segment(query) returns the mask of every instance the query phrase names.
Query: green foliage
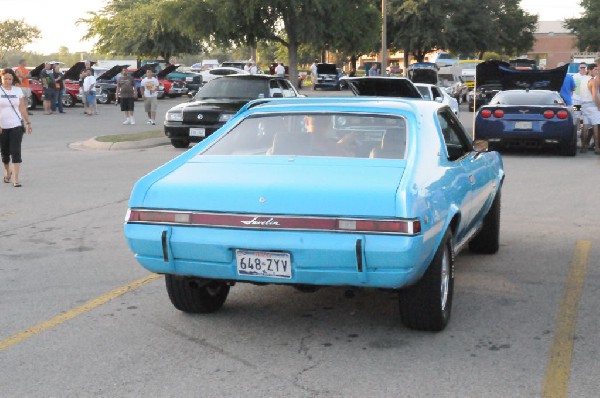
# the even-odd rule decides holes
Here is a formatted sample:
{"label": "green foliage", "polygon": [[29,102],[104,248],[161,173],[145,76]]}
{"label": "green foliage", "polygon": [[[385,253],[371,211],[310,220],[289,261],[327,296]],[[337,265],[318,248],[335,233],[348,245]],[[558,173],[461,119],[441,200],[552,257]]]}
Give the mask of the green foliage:
{"label": "green foliage", "polygon": [[180,31],[177,24],[173,24],[169,16],[175,11],[172,3],[161,0],[114,0],[109,2],[100,12],[89,12],[89,19],[79,19],[78,23],[86,23],[90,27],[84,39],[96,39],[95,50],[102,53],[125,55],[144,56],[153,58],[160,57],[168,61],[172,55],[184,53],[198,53],[201,49],[199,42],[192,37]]}
{"label": "green foliage", "polygon": [[23,47],[41,37],[41,33],[37,27],[25,23],[24,20],[17,20],[8,19],[0,21],[0,36],[3,40],[0,40],[0,62],[4,67],[7,63],[5,58],[8,51],[19,51],[23,49]]}
{"label": "green foliage", "polygon": [[564,26],[577,36],[577,43],[580,50],[589,52],[600,51],[600,25],[598,21],[600,21],[600,0],[581,0],[580,5],[584,10],[583,15],[579,18],[574,18],[566,19]]}

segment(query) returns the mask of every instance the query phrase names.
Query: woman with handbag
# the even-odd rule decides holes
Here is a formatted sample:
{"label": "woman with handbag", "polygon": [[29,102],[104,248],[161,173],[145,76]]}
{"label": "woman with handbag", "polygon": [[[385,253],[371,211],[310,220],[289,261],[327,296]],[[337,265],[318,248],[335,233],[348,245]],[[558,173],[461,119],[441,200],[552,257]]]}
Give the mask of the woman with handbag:
{"label": "woman with handbag", "polygon": [[[0,73],[1,80],[0,91],[0,151],[1,159],[5,169],[5,174],[2,180],[6,183],[10,183],[12,178],[14,187],[21,187],[19,180],[19,174],[21,162],[21,146],[23,134],[26,132],[32,134],[32,128],[27,111],[27,107],[26,100],[21,89],[14,85],[18,80],[14,71],[10,68],[5,68]],[[12,171],[10,166],[12,160]]]}

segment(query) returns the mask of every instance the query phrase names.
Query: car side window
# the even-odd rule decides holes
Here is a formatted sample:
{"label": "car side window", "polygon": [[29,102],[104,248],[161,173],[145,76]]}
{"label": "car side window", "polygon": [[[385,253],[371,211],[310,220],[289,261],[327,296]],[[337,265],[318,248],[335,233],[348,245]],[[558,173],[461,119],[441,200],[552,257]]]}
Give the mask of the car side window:
{"label": "car side window", "polygon": [[439,91],[437,87],[431,87],[432,92],[433,96],[433,99],[440,97],[442,97],[442,93]]}
{"label": "car side window", "polygon": [[290,87],[289,83],[285,80],[279,80],[279,84],[283,94],[283,97],[290,97],[294,96],[293,91]]}
{"label": "car side window", "polygon": [[472,150],[472,144],[470,139],[468,138],[464,129],[456,117],[449,108],[445,107],[438,112],[438,119],[446,147],[449,160],[453,161],[463,157]]}

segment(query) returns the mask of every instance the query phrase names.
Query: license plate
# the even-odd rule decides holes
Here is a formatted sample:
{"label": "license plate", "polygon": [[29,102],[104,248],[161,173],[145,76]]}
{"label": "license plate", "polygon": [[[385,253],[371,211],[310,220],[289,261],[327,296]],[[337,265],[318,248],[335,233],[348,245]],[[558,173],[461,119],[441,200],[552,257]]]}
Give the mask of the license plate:
{"label": "license plate", "polygon": [[291,279],[291,262],[289,253],[273,252],[255,251],[236,249],[236,255],[237,269],[238,275],[251,276],[264,276],[269,277]]}
{"label": "license plate", "polygon": [[189,77],[189,76],[184,79],[188,82],[189,82],[193,81],[193,77]]}
{"label": "license plate", "polygon": [[205,128],[190,128],[189,135],[195,137],[205,137]]}
{"label": "license plate", "polygon": [[515,129],[532,129],[532,122],[528,121],[519,121],[515,122]]}

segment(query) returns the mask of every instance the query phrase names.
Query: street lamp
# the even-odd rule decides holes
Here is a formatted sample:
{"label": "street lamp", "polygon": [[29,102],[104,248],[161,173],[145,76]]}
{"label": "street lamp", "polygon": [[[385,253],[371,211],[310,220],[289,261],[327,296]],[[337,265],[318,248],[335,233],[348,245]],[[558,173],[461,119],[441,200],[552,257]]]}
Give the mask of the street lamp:
{"label": "street lamp", "polygon": [[387,40],[386,36],[387,26],[386,16],[387,12],[387,0],[382,0],[382,57],[381,55],[382,68],[381,75],[386,75],[387,63]]}

